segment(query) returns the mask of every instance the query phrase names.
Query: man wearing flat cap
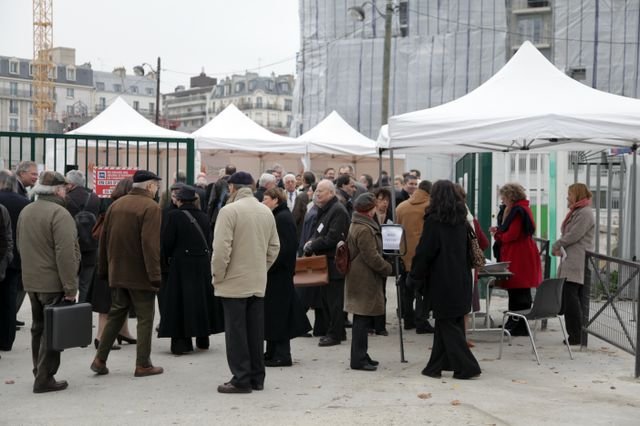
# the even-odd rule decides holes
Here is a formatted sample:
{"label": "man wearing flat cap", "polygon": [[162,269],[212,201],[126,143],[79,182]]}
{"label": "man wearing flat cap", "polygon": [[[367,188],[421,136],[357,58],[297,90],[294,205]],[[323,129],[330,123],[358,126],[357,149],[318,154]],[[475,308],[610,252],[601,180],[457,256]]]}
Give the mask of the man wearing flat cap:
{"label": "man wearing flat cap", "polygon": [[217,387],[219,393],[249,393],[253,390],[262,390],[264,386],[265,372],[263,347],[264,335],[264,298],[267,281],[267,272],[278,256],[280,246],[274,216],[269,208],[258,201],[253,195],[252,190],[253,180],[250,174],[242,171],[232,174],[228,180],[230,198],[219,213],[214,230],[214,248],[212,262],[213,283],[216,296],[221,297],[224,310],[224,314],[227,360],[233,376],[230,381]]}
{"label": "man wearing flat cap", "polygon": [[160,257],[160,232],[162,211],[154,200],[161,178],[149,171],[139,170],[133,175],[133,188],[128,194],[117,199],[109,208],[106,213],[100,240],[98,273],[100,278],[107,279],[112,290],[112,304],[96,355],[90,369],[100,375],[109,373],[106,363],[110,350],[124,323],[132,305],[136,313],[138,325],[136,364],[133,376],[140,377],[161,374],[163,369],[152,364],[150,357],[156,293],[160,287],[161,280]]}
{"label": "man wearing flat cap", "polygon": [[19,216],[17,226],[17,246],[22,255],[22,276],[24,288],[28,293],[32,309],[32,354],[35,379],[33,389],[34,394],[66,389],[68,385],[66,381],[57,381],[54,377],[60,364],[60,352],[47,349],[44,328],[44,309],[47,305],[54,304],[62,300],[75,301],[78,289],[77,277],[80,261],[80,250],[78,245],[76,223],[64,205],[67,181],[59,172],[43,171],[32,191],[38,199],[24,208]]}

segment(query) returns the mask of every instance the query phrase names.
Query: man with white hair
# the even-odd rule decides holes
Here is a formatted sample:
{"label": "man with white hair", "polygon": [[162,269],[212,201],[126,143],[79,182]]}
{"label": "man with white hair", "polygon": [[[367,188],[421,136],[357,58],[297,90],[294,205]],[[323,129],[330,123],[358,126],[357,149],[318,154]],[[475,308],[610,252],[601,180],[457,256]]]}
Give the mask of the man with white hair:
{"label": "man with white hair", "polygon": [[303,251],[306,256],[314,255],[327,255],[329,270],[329,284],[321,288],[323,308],[328,315],[328,326],[326,336],[320,337],[319,346],[336,346],[346,339],[345,320],[343,311],[344,301],[344,276],[336,268],[334,258],[338,242],[346,239],[350,223],[350,218],[345,207],[336,196],[336,188],[331,181],[324,179],[318,183],[314,197],[319,210],[313,227],[314,231],[310,240],[305,243]]}
{"label": "man with white hair", "polygon": [[258,188],[253,195],[258,199],[258,201],[262,202],[265,191],[272,188],[276,187],[277,183],[276,178],[273,174],[267,173],[263,173],[260,177],[258,184]]}
{"label": "man with white hair", "polygon": [[[84,174],[78,170],[71,170],[66,174],[67,186],[67,193],[65,198],[66,208],[74,219],[79,227],[83,225],[89,227],[89,221],[84,219],[93,215],[93,225],[100,212],[100,201],[97,195],[90,190],[85,188],[86,180]],[[93,239],[91,235],[91,229],[79,229],[79,243],[82,257],[79,275],[79,296],[78,301],[81,303],[87,301],[87,296],[92,284],[97,258],[98,241]],[[78,217],[79,212],[87,212],[82,214]]]}
{"label": "man with white hair", "polygon": [[296,186],[296,179],[295,175],[291,174],[286,174],[283,178],[284,187],[287,198],[287,206],[290,211],[294,211],[293,210],[298,193]]}
{"label": "man with white hair", "polygon": [[75,222],[64,206],[64,198],[66,194],[66,180],[59,172],[45,171],[41,175],[33,190],[38,199],[24,208],[19,216],[16,231],[18,249],[21,253],[23,285],[30,298],[32,315],[31,342],[33,369],[35,377],[33,392],[38,393],[63,390],[69,385],[66,381],[56,381],[54,377],[60,365],[60,352],[49,350],[46,343],[47,337],[44,331],[44,310],[47,305],[54,304],[62,300],[75,301],[78,289],[77,274],[80,261],[80,253]]}
{"label": "man with white hair", "polygon": [[38,172],[36,163],[32,161],[23,161],[18,164],[16,168],[17,186],[17,192],[25,197],[28,197],[27,187],[33,187],[36,183],[38,179]]}

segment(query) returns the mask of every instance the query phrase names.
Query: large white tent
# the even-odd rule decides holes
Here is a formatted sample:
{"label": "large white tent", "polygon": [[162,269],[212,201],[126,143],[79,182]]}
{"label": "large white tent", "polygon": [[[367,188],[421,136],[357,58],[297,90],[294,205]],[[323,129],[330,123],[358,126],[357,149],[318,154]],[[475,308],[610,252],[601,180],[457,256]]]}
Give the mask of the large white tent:
{"label": "large white tent", "polygon": [[349,125],[336,111],[333,111],[314,127],[297,138],[296,140],[305,145],[309,154],[322,154],[341,155],[357,157],[368,156],[377,156],[376,142],[363,135]]}
{"label": "large white tent", "polygon": [[67,133],[70,135],[84,135],[115,136],[147,138],[174,138],[185,139],[192,138],[189,134],[164,128],[153,123],[139,113],[130,106],[119,96],[115,101],[96,117],[84,125]]}
{"label": "large white tent", "polygon": [[294,139],[276,134],[264,128],[245,115],[235,105],[230,104],[218,115],[202,127],[192,133],[198,150],[229,150],[251,152],[305,154],[305,148]]}
{"label": "large white tent", "polygon": [[507,64],[491,78],[472,92],[451,102],[432,108],[391,117],[389,121],[390,148],[402,152],[446,152],[453,153],[507,151],[526,149],[561,150],[565,151],[595,149],[610,147],[633,146],[640,136],[640,100],[616,95],[593,89],[567,76],[546,59],[530,42],[525,42]]}

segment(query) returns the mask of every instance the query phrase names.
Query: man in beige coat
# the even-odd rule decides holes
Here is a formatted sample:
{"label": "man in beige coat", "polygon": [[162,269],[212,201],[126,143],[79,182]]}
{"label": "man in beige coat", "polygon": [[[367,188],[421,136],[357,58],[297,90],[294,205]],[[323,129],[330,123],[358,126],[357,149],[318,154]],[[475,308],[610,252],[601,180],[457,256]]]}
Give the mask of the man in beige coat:
{"label": "man in beige coat", "polygon": [[30,298],[32,314],[32,354],[35,378],[33,393],[41,393],[66,389],[69,384],[65,381],[56,381],[54,377],[60,365],[60,352],[47,349],[44,328],[44,310],[47,305],[55,304],[63,299],[74,302],[78,289],[77,275],[80,261],[80,251],[77,240],[77,232],[75,222],[64,206],[65,189],[66,179],[59,173],[45,170],[32,190],[39,198],[24,208],[19,217],[17,225],[17,246],[21,253],[23,286]]}
{"label": "man in beige coat", "polygon": [[[412,260],[423,230],[425,211],[430,201],[431,181],[423,180],[408,200],[399,204],[396,210],[397,223],[404,227],[407,244],[407,254],[402,258],[406,271],[411,271]],[[421,291],[417,291],[406,287],[406,272],[401,275],[401,286],[402,308],[405,330],[416,328],[416,334],[434,333],[434,329],[428,321],[429,306]]]}
{"label": "man in beige coat", "polygon": [[135,309],[138,325],[136,364],[134,377],[143,377],[162,373],[164,369],[153,365],[150,358],[152,333],[155,310],[155,296],[161,284],[160,251],[160,231],[162,211],[154,199],[158,190],[160,178],[150,171],[138,170],[133,177],[133,188],[128,194],[117,199],[109,208],[105,216],[99,247],[99,257],[98,274],[103,279],[107,279],[112,290],[112,304],[96,355],[90,367],[92,371],[100,375],[109,374],[106,362],[114,342],[127,318],[131,307]]}
{"label": "man in beige coat", "polygon": [[230,198],[220,211],[215,225],[212,264],[213,283],[216,296],[221,297],[224,309],[225,333],[227,360],[233,376],[230,381],[218,386],[218,393],[249,393],[253,390],[262,390],[264,386],[265,371],[263,347],[264,335],[264,298],[267,280],[267,272],[276,259],[280,246],[274,217],[270,209],[258,201],[253,195],[251,188],[253,180],[250,174],[242,171],[232,174],[228,181]]}

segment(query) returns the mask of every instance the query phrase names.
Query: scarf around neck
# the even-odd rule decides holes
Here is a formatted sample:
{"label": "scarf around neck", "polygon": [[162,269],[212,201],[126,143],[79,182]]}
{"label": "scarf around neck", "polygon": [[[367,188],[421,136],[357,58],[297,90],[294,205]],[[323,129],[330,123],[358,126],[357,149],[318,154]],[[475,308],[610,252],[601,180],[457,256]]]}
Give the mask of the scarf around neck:
{"label": "scarf around neck", "polygon": [[564,233],[565,231],[566,226],[568,223],[574,211],[584,207],[592,205],[591,204],[591,199],[587,198],[578,201],[574,203],[570,206],[570,209],[563,221],[561,227],[561,232]]}

